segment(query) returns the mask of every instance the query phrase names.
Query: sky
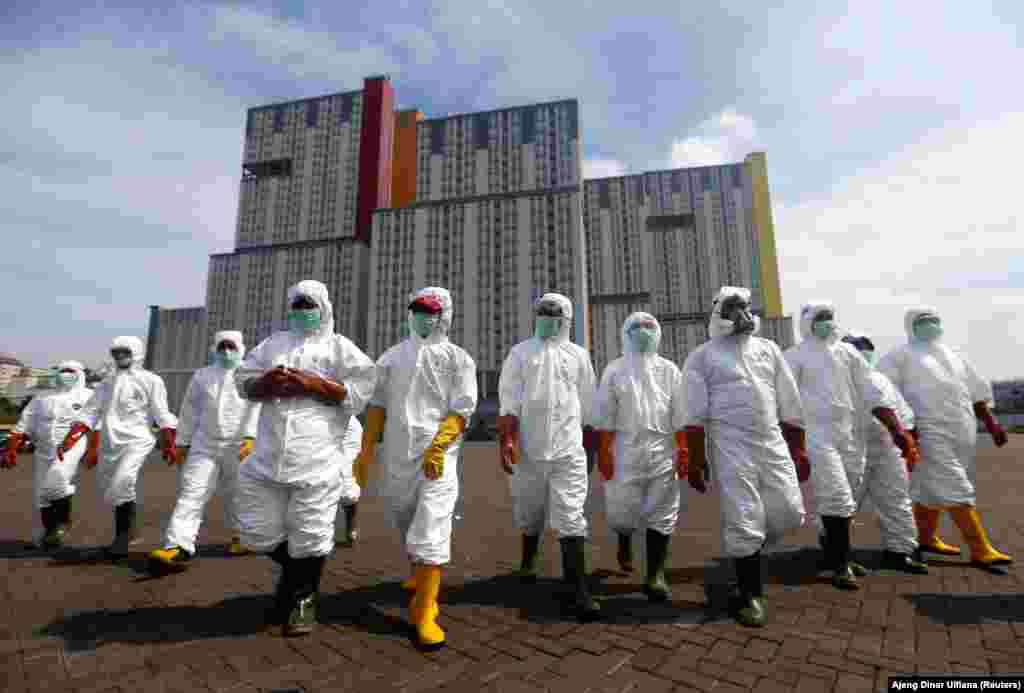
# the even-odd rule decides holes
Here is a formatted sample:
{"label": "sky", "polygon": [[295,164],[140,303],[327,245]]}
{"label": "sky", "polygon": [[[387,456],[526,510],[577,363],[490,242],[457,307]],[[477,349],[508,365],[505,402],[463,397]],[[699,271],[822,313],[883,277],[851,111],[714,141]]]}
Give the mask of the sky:
{"label": "sky", "polygon": [[41,3],[14,1],[0,23],[0,347],[37,367],[69,357],[98,364],[118,334],[146,335],[149,304],[176,307],[204,304],[209,254],[232,251],[246,108],[359,88],[367,75],[389,73],[401,108],[417,108],[432,116],[566,98],[580,100],[586,176],[596,177],[675,167],[736,162],[755,149],[767,153],[785,313],[796,314],[805,301],[833,300],[838,323],[869,332],[882,352],[905,342],[902,315],[911,304],[932,303],[944,318],[946,336],[990,379],[1024,376],[1020,316],[1024,314],[1024,237],[1020,233],[1018,160],[1024,138],[1024,94],[1016,74],[1024,62],[1022,2],[856,1],[787,2],[782,10],[740,0],[715,3],[487,0],[382,0],[355,11],[355,3],[191,4]]}

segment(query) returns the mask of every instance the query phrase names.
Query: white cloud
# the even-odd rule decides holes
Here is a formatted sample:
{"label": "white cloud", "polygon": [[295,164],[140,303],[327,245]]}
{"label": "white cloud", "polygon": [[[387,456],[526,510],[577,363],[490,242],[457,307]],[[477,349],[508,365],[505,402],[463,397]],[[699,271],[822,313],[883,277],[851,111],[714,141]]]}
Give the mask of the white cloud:
{"label": "white cloud", "polygon": [[758,147],[759,139],[756,125],[751,117],[739,113],[733,108],[728,108],[700,125],[695,134],[672,142],[670,164],[672,168],[716,165],[743,160],[745,156]]}
{"label": "white cloud", "polygon": [[613,159],[597,158],[591,158],[583,161],[583,174],[585,179],[612,177],[616,177],[626,175],[627,169],[625,162]]}
{"label": "white cloud", "polygon": [[1017,163],[1007,151],[1024,127],[1023,111],[969,126],[945,130],[835,186],[828,194],[796,204],[776,204],[775,215],[784,306],[789,313],[796,313],[803,302],[820,297],[836,301],[838,321],[872,332],[884,350],[905,341],[902,319],[905,309],[916,302],[936,305],[945,318],[947,340],[963,349],[985,377],[996,378],[1024,375],[1019,356],[1024,345],[1017,317],[1024,312],[1024,260],[1021,256],[1020,221]]}

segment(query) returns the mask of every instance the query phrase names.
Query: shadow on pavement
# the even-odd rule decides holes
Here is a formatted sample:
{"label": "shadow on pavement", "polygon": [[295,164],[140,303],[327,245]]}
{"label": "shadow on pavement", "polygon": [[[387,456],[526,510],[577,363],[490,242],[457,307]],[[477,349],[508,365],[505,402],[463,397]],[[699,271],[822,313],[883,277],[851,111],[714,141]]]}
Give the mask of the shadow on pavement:
{"label": "shadow on pavement", "polygon": [[977,624],[989,621],[1012,622],[1024,621],[1024,594],[966,594],[921,593],[903,596],[914,605],[917,612],[937,622],[949,625],[956,624]]}

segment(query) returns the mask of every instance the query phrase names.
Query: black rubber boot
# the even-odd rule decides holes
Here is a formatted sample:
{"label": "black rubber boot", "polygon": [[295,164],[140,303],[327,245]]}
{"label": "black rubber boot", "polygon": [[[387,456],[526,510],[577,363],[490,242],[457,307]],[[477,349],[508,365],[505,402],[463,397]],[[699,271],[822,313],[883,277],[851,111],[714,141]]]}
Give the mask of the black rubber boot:
{"label": "black rubber boot", "polygon": [[531,584],[537,582],[538,576],[538,563],[541,535],[534,535],[524,534],[522,537],[522,556],[521,565],[516,574],[523,583]]}
{"label": "black rubber boot", "polygon": [[44,528],[44,535],[41,540],[41,545],[45,548],[55,548],[59,546],[63,543],[63,529],[59,523],[57,518],[59,510],[55,503],[52,503],[48,506],[39,510]]}
{"label": "black rubber boot", "polygon": [[671,537],[651,529],[646,529],[646,567],[647,573],[644,588],[645,592],[651,602],[665,602],[671,597],[671,591],[665,575],[665,566],[667,562],[669,544]]}
{"label": "black rubber boot", "polygon": [[928,569],[924,562],[913,555],[885,550],[882,557],[881,566],[884,569],[895,570],[907,573],[924,575],[928,573]]}
{"label": "black rubber boot", "polygon": [[315,556],[301,559],[293,559],[291,564],[294,589],[292,594],[291,607],[287,622],[283,626],[283,636],[290,637],[309,635],[316,627],[319,602],[319,586],[326,557]]}
{"label": "black rubber boot", "polygon": [[286,623],[291,605],[294,588],[293,571],[291,567],[292,560],[288,554],[288,541],[280,543],[272,552],[267,554],[272,560],[280,565],[282,570],[275,591],[273,604],[266,614],[266,623],[271,626],[282,625]]}
{"label": "black rubber boot", "polygon": [[735,559],[735,563],[738,586],[738,595],[734,598],[731,610],[736,621],[742,625],[750,627],[763,627],[765,623],[765,616],[763,590],[763,581],[761,573],[761,554],[758,552],[750,556]]}
{"label": "black rubber boot", "polygon": [[617,558],[620,568],[625,572],[629,573],[633,572],[633,555],[631,543],[631,534],[618,533],[618,545]]}
{"label": "black rubber boot", "polygon": [[574,607],[578,618],[582,621],[594,621],[600,617],[600,607],[590,594],[589,587],[586,580],[585,569],[584,537],[569,537],[560,539],[562,553],[564,580],[575,590],[574,601]]}
{"label": "black rubber boot", "polygon": [[58,509],[54,512],[57,523],[67,529],[71,526],[71,516],[73,495],[69,495],[57,501],[53,504]]}
{"label": "black rubber boot", "polygon": [[860,586],[850,566],[850,527],[851,517],[823,516],[822,520],[826,530],[826,564],[833,572],[832,584],[838,589],[847,590],[858,590]]}
{"label": "black rubber boot", "polygon": [[348,546],[352,546],[358,538],[358,531],[356,523],[358,504],[354,503],[343,507],[346,521],[346,529],[344,545]]}
{"label": "black rubber boot", "polygon": [[130,501],[115,507],[115,539],[112,545],[107,550],[109,557],[113,560],[123,559],[129,555],[129,546],[132,540],[136,521],[136,505],[134,501]]}

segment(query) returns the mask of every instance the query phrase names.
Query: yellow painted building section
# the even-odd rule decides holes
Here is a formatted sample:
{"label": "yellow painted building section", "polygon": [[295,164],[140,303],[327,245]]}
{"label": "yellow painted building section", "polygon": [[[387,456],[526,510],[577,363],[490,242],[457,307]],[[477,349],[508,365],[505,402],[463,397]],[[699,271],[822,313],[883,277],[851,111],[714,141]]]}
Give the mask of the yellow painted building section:
{"label": "yellow painted building section", "polygon": [[416,202],[417,165],[418,160],[417,145],[417,123],[424,118],[423,112],[414,109],[396,112],[395,123],[391,194],[391,207],[396,208],[404,207]]}
{"label": "yellow painted building section", "polygon": [[752,184],[752,200],[753,220],[756,228],[759,248],[761,282],[764,300],[765,318],[783,318],[776,245],[767,173],[766,156],[764,152],[753,152],[746,157],[744,164]]}

